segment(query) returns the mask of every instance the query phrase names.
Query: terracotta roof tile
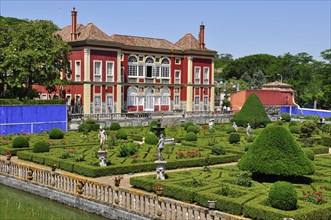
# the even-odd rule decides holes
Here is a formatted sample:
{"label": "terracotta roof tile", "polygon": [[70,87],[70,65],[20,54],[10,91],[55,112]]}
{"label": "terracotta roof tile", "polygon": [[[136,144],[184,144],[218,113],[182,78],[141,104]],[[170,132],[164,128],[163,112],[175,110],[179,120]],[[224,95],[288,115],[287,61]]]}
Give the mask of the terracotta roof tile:
{"label": "terracotta roof tile", "polygon": [[[77,26],[77,30],[78,36],[76,40],[86,40],[88,39],[93,40],[97,40],[110,41],[110,37],[105,33],[102,31],[92,23],[90,23],[85,26],[81,24],[78,24]],[[63,40],[67,42],[71,41],[71,25],[69,25],[56,32],[55,34],[57,34],[61,36]]]}
{"label": "terracotta roof tile", "polygon": [[182,38],[175,43],[175,45],[176,45],[181,48],[184,49],[194,49],[198,50],[200,49],[199,44],[199,42],[192,34],[188,33],[190,34],[185,34]]}
{"label": "terracotta roof tile", "polygon": [[172,43],[167,40],[163,39],[153,38],[141,37],[133,36],[121,35],[115,34],[110,36],[110,39],[113,41],[119,42],[129,46],[146,47],[155,48],[168,49],[173,50],[171,49],[177,50],[181,50],[181,48]]}
{"label": "terracotta roof tile", "polygon": [[289,91],[293,91],[292,89],[292,85],[283,83],[282,82],[274,81],[276,82],[266,83],[268,84],[263,84],[262,89],[263,90],[276,90]]}

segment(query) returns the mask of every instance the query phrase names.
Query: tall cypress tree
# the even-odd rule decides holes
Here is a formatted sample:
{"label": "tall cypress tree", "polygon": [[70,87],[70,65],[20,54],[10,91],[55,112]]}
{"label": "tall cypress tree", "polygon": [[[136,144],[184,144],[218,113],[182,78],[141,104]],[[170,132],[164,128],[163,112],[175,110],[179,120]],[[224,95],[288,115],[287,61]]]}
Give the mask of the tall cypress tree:
{"label": "tall cypress tree", "polygon": [[235,121],[237,125],[242,126],[246,126],[249,122],[252,127],[256,128],[257,127],[263,127],[267,125],[267,124],[271,122],[267,115],[265,111],[265,109],[260,100],[258,96],[254,93],[251,93],[245,102],[242,108],[239,112],[235,114],[232,120],[234,123]]}

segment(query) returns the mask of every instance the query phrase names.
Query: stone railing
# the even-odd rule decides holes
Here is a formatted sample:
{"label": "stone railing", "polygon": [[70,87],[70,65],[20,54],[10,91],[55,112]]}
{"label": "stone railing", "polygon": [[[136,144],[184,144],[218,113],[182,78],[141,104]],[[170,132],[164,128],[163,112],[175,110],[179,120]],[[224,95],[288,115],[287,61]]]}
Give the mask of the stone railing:
{"label": "stone railing", "polygon": [[244,219],[246,218],[239,217],[198,206],[177,201],[172,199],[161,197],[151,193],[147,193],[130,189],[124,189],[117,187],[100,183],[87,178],[82,178],[72,174],[67,174],[42,168],[29,166],[9,161],[0,160],[0,175],[8,176],[16,179],[52,189],[68,194],[83,198],[88,200],[92,200],[96,202],[120,209],[130,213],[134,213],[141,216],[153,219],[183,219],[192,220],[196,219],[205,220],[209,219],[216,220],[222,220],[229,219],[233,220],[238,219]]}

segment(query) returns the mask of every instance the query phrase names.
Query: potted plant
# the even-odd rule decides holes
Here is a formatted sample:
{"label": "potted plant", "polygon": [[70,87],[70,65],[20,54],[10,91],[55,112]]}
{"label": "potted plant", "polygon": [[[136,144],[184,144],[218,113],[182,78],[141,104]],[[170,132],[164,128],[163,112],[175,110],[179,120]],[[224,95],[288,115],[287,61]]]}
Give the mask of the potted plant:
{"label": "potted plant", "polygon": [[153,189],[157,195],[158,196],[162,196],[164,188],[164,185],[159,183],[157,184],[153,187]]}
{"label": "potted plant", "polygon": [[5,153],[6,159],[9,160],[11,159],[11,153],[8,149]]}
{"label": "potted plant", "polygon": [[120,183],[123,178],[122,176],[116,176],[114,179],[114,184],[117,188],[120,184]]}

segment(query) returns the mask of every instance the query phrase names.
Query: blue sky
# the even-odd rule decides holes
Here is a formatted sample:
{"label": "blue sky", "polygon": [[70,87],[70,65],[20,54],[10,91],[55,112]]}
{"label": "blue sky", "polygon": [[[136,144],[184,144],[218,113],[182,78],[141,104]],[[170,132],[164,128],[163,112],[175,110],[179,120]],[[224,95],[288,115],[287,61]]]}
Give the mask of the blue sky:
{"label": "blue sky", "polygon": [[202,21],[205,25],[205,39],[206,47],[215,50],[219,53],[230,53],[236,58],[254,54],[265,53],[275,55],[282,55],[287,52],[294,54],[306,52],[319,60],[321,51],[331,48],[331,0],[291,1],[280,0],[276,1],[249,1],[223,1],[219,0],[209,1],[169,1],[128,1],[124,0],[120,1],[90,1],[86,0],[76,1],[65,0],[49,1],[38,1],[0,0],[0,8],[1,16],[7,17],[26,18],[31,20],[38,19],[50,20],[60,27],[71,25],[71,11],[74,6],[78,12],[78,23],[86,24],[92,22],[107,34],[119,34],[160,38],[166,39],[174,43],[187,33],[191,33],[198,38],[199,26]]}

